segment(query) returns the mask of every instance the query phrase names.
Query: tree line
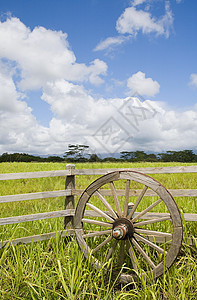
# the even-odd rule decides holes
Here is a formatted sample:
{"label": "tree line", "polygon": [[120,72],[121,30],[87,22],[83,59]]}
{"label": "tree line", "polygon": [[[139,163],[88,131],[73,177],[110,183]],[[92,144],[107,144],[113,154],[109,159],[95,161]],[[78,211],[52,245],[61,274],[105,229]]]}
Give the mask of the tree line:
{"label": "tree line", "polygon": [[124,151],[120,152],[119,158],[112,157],[108,157],[102,158],[96,154],[88,154],[89,146],[76,144],[77,145],[69,145],[68,150],[64,153],[63,157],[57,156],[51,156],[45,157],[30,155],[26,153],[11,153],[13,154],[3,153],[0,157],[0,162],[68,162],[72,163],[83,162],[119,162],[123,161],[134,162],[197,162],[197,156],[192,150],[172,151],[167,151],[163,153],[157,153],[159,154],[151,153],[147,153],[143,151]]}

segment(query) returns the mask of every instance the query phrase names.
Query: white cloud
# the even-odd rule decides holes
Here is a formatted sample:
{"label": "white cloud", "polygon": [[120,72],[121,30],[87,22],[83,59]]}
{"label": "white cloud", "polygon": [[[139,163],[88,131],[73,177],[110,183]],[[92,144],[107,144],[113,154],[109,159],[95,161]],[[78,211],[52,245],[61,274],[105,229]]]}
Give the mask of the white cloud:
{"label": "white cloud", "polygon": [[[5,73],[6,72],[1,72],[4,70],[0,70],[0,110],[3,111],[11,111],[15,112],[20,111],[23,107],[25,103],[22,102],[18,100],[19,98],[19,94],[17,91],[14,83],[11,76],[10,75]],[[1,68],[1,63],[0,66]]]}
{"label": "white cloud", "polygon": [[189,85],[196,87],[197,87],[197,74],[195,73],[194,73],[190,75],[190,80]]}
{"label": "white cloud", "polygon": [[137,93],[141,95],[151,96],[155,96],[158,92],[159,93],[160,86],[158,82],[153,80],[152,78],[146,78],[144,73],[140,71],[131,76],[127,81],[127,85],[131,92],[131,94]]}
{"label": "white cloud", "polygon": [[[151,15],[149,11],[150,7],[147,0],[133,0],[130,7],[126,8],[118,19],[116,23],[116,30],[120,35],[116,37],[109,37],[102,41],[95,47],[94,51],[109,49],[113,47],[121,44],[132,37],[135,37],[141,31],[145,35],[153,33],[157,36],[164,36],[167,38],[169,37],[170,31],[173,25],[173,16],[172,12],[170,8],[170,2],[167,0],[165,0],[165,11],[164,15],[157,18]],[[144,9],[137,9],[136,7],[147,2],[147,4]]]}
{"label": "white cloud", "polygon": [[94,51],[98,51],[107,49],[115,47],[115,46],[120,45],[129,39],[127,38],[129,37],[123,36],[118,36],[114,37],[109,37],[102,41],[95,47]]}
{"label": "white cloud", "polygon": [[[197,149],[197,105],[191,110],[186,111],[182,113],[166,109],[161,102],[147,100],[141,103],[137,98],[115,99],[94,99],[82,86],[69,83],[63,80],[59,80],[47,84],[44,90],[42,98],[50,105],[54,115],[50,123],[49,127],[40,126],[25,102],[21,110],[17,112],[5,111],[0,114],[0,124],[1,128],[0,139],[0,152],[23,152],[45,154],[61,154],[66,150],[69,143],[86,143],[97,153],[105,152],[107,147],[109,152],[115,149],[133,151],[137,150],[152,151],[178,150],[181,149]],[[103,147],[102,141],[106,142]]]}
{"label": "white cloud", "polygon": [[79,85],[75,85],[64,80],[59,80],[59,81],[48,83],[44,89],[42,99],[50,105],[53,112],[56,118],[60,119],[68,124],[78,124],[82,125],[86,128],[91,127],[92,131],[97,125],[100,119],[101,122],[108,118],[109,114],[113,112],[114,108],[109,98],[108,100],[100,99],[96,100],[91,96],[88,93],[83,87]]}
{"label": "white cloud", "polygon": [[[76,63],[76,58],[69,46],[66,33],[47,30],[42,27],[37,27],[32,31],[28,28],[17,18],[12,18],[0,24],[0,58],[4,58],[0,63],[0,153],[7,152],[22,152],[42,154],[60,154],[66,150],[69,143],[85,143],[89,141],[91,147],[98,153],[106,151],[98,140],[99,137],[105,139],[108,133],[105,145],[110,153],[113,149],[128,150],[161,151],[172,149],[197,149],[197,104],[192,110],[180,113],[168,110],[159,102],[147,100],[142,103],[137,98],[115,99],[96,99],[82,86],[82,82],[88,80],[94,84],[102,83],[101,75],[105,75],[108,67],[102,60],[96,59],[88,65]],[[34,115],[32,109],[27,105],[25,95],[21,90],[35,89],[42,88],[42,100],[47,102],[50,106],[53,116],[48,127],[41,126]],[[147,78],[143,72],[138,72],[129,78],[127,84],[129,89],[142,95],[153,96],[159,92],[159,83],[151,78]],[[191,82],[196,85],[196,74],[191,74]],[[124,111],[123,107],[126,102],[130,109]],[[114,137],[110,144],[110,137]],[[149,14],[151,22],[153,18]],[[15,84],[18,79],[19,85]],[[100,137],[98,134],[100,129]]]}
{"label": "white cloud", "polygon": [[149,2],[146,0],[133,0],[132,2],[132,6],[136,6],[144,3],[145,2]]}
{"label": "white cloud", "polygon": [[20,88],[24,90],[29,89],[39,89],[48,81],[64,78],[65,80],[80,82],[89,80],[92,84],[99,84],[103,82],[99,75],[106,75],[107,67],[106,63],[98,59],[95,60],[88,66],[76,62],[76,58],[74,54],[71,50],[67,38],[67,34],[60,31],[56,31],[48,30],[43,27],[37,27],[32,31],[28,28],[17,18],[6,19],[6,22],[0,22],[0,57],[13,61],[15,61],[21,73],[21,80],[19,83]]}
{"label": "white cloud", "polygon": [[117,21],[116,26],[117,31],[121,34],[125,34],[127,33],[136,36],[139,31],[142,31],[143,34],[155,33],[158,35],[165,35],[167,38],[169,35],[169,30],[172,25],[173,21],[172,13],[169,6],[168,0],[165,4],[165,15],[160,18],[161,19],[156,20],[156,18],[151,16],[151,13],[143,10],[138,10],[134,7],[130,7],[126,8],[122,15],[121,15]]}

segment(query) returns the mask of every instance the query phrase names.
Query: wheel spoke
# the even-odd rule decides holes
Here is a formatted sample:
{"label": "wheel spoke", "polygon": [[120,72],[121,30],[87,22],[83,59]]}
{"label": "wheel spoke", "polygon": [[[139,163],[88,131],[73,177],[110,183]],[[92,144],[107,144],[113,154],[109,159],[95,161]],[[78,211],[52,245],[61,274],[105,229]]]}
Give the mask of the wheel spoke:
{"label": "wheel spoke", "polygon": [[146,253],[141,247],[135,239],[133,237],[132,242],[136,248],[141,254],[147,262],[153,269],[157,267],[155,265]]}
{"label": "wheel spoke", "polygon": [[119,218],[120,217],[122,216],[122,212],[118,198],[115,188],[114,183],[112,182],[110,182],[110,185],[112,193],[116,207]]}
{"label": "wheel spoke", "polygon": [[135,234],[134,232],[134,236],[136,240],[141,241],[153,248],[159,252],[166,255],[167,253],[167,251],[165,251],[160,247],[153,243],[147,239],[143,237],[138,234]]}
{"label": "wheel spoke", "polygon": [[124,209],[123,213],[123,217],[126,217],[128,213],[128,208],[129,196],[130,184],[130,180],[127,180],[126,184],[125,197]]}
{"label": "wheel spoke", "polygon": [[138,214],[138,215],[131,220],[132,223],[139,219],[145,214],[161,202],[164,200],[161,199],[159,199],[156,201],[144,210]]}
{"label": "wheel spoke", "polygon": [[92,237],[106,235],[111,234],[112,230],[111,232],[111,228],[110,230],[98,231],[91,232],[83,235],[83,238],[87,238]]}
{"label": "wheel spoke", "polygon": [[111,241],[112,237],[113,236],[110,236],[106,239],[95,248],[92,250],[92,254],[93,254],[101,248],[106,244]]}
{"label": "wheel spoke", "polygon": [[124,263],[125,253],[125,240],[121,240],[120,247],[120,260],[119,263],[121,267]]}
{"label": "wheel spoke", "polygon": [[87,223],[93,224],[101,226],[109,227],[113,227],[113,225],[111,223],[99,221],[91,219],[87,219],[83,218],[82,221],[82,222]]}
{"label": "wheel spoke", "polygon": [[163,217],[161,218],[157,218],[144,221],[140,222],[137,222],[132,225],[135,227],[136,227],[150,224],[163,221],[170,220],[172,219],[169,217]]}
{"label": "wheel spoke", "polygon": [[106,258],[106,261],[108,261],[112,254],[116,246],[117,246],[118,240],[115,240],[115,241],[109,251]]}
{"label": "wheel spoke", "polygon": [[117,215],[111,206],[107,201],[98,190],[97,192],[96,190],[95,194],[97,195],[104,205],[109,211],[115,219],[117,219]]}
{"label": "wheel spoke", "polygon": [[104,212],[92,204],[90,203],[86,203],[86,205],[96,212],[101,216],[107,219],[108,221],[113,222],[114,222],[114,219],[113,219]]}
{"label": "wheel spoke", "polygon": [[129,214],[127,218],[130,219],[131,219],[132,216],[140,202],[148,188],[149,187],[145,186],[142,191],[134,205]]}
{"label": "wheel spoke", "polygon": [[132,246],[129,242],[130,241],[127,242],[129,249],[129,253],[131,260],[134,271],[135,269],[138,273],[138,267],[136,258],[133,247]]}
{"label": "wheel spoke", "polygon": [[145,229],[135,228],[135,232],[144,234],[149,235],[157,236],[166,237],[172,238],[172,234],[170,233],[168,233],[156,231]]}

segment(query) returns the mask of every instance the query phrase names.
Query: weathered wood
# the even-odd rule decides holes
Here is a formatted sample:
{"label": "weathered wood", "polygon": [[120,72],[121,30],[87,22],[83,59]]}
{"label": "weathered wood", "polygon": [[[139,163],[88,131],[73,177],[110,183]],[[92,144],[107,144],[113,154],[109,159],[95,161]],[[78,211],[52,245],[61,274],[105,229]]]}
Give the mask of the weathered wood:
{"label": "weathered wood", "polygon": [[168,192],[166,188],[161,185],[157,190],[157,192],[160,197],[164,202],[171,216],[172,221],[173,223],[173,227],[182,227],[182,220],[180,212],[177,205],[175,201],[172,197],[170,193]]}
{"label": "weathered wood", "polygon": [[[68,175],[67,177],[66,175],[65,186],[65,190],[69,189],[74,190],[75,188],[75,177],[74,175]],[[74,209],[75,207],[75,202],[74,195],[70,195],[65,197],[65,210],[70,209]],[[69,229],[74,228],[74,221],[72,216],[66,216],[64,219],[64,227],[65,229]],[[70,173],[73,174],[74,168],[75,170],[75,165],[73,164],[69,164],[66,166],[66,170],[69,170]]]}
{"label": "weathered wood", "polygon": [[140,202],[145,194],[148,188],[149,187],[145,186],[142,191],[141,191],[139,196],[131,210],[128,216],[128,219],[130,219],[135,211]]}
{"label": "weathered wood", "polygon": [[140,241],[148,245],[156,250],[161,253],[166,255],[168,253],[165,251],[160,247],[147,239],[142,236],[138,234],[135,234],[134,232],[134,238],[138,241]]}
{"label": "weathered wood", "polygon": [[144,210],[141,212],[131,220],[132,223],[140,218],[144,215],[154,207],[160,203],[161,201],[162,203],[162,199],[159,199],[156,201]]}
{"label": "weathered wood", "polygon": [[78,175],[104,175],[110,173],[110,172],[127,170],[128,171],[134,171],[141,172],[147,174],[160,174],[181,173],[196,173],[197,171],[197,166],[193,165],[195,166],[191,166],[169,167],[161,167],[139,168],[129,168],[123,169],[119,168],[107,169],[80,169],[72,171],[68,170],[47,171],[33,172],[10,173],[8,173],[0,174],[0,180],[6,180],[25,179],[32,178],[53,177],[61,176]]}
{"label": "weathered wood", "polygon": [[0,241],[0,248],[2,248],[6,246],[7,245],[13,245],[13,246],[22,244],[26,244],[34,242],[43,241],[47,240],[51,238],[56,238],[60,236],[64,237],[72,235],[76,234],[74,233],[76,232],[72,229],[68,230],[64,230],[55,232],[53,232],[42,234],[30,236],[20,238],[12,239],[13,240]]}
{"label": "weathered wood", "polygon": [[114,222],[114,219],[113,219],[103,211],[98,208],[92,204],[91,203],[87,203],[86,206],[87,206],[96,212],[101,216],[107,219],[108,221],[113,222]]}
{"label": "weathered wood", "polygon": [[44,192],[30,193],[24,194],[8,195],[4,196],[0,196],[0,203],[5,203],[10,202],[21,201],[38,199],[51,198],[57,197],[68,196],[72,195],[72,190],[70,189],[68,189],[66,190],[50,191]]}
{"label": "weathered wood", "polygon": [[102,195],[99,191],[96,191],[95,195],[97,195],[101,201],[111,214],[115,219],[117,219],[117,215],[111,206]]}
{"label": "weathered wood", "polygon": [[0,174],[0,180],[8,180],[23,179],[38,178],[51,177],[55,177],[71,175],[71,172],[68,170],[58,170],[56,171],[48,171],[30,172],[12,173],[8,173]]}
{"label": "weathered wood", "polygon": [[[197,189],[168,189],[168,190],[174,198],[175,197],[196,197],[197,195]],[[142,190],[138,189],[130,189],[129,193],[129,197],[139,196]],[[101,194],[104,196],[110,196],[112,195],[111,190],[107,189],[103,189],[99,191],[103,193]],[[157,196],[157,193],[149,189],[150,190],[147,190],[144,196]],[[117,195],[120,196],[125,196],[125,190],[116,189]],[[83,189],[74,189],[76,190],[72,192],[76,195],[81,195],[83,191]]]}
{"label": "weathered wood", "polygon": [[[52,218],[62,217],[69,216],[71,217],[75,215],[75,210],[73,209],[67,209],[69,210],[65,210],[48,212],[34,214],[26,215],[11,217],[4,218],[0,218],[0,225],[5,225],[19,223],[25,222],[34,221]],[[167,213],[148,213],[143,216],[143,219],[149,219],[151,223],[156,221],[157,222],[164,220],[170,219],[170,215]],[[185,221],[197,221],[197,214],[193,214],[185,213],[184,215]],[[84,214],[84,216],[89,217],[99,217],[100,215],[94,211],[86,210]],[[138,215],[140,213],[134,213],[134,216]],[[149,222],[147,221],[143,221],[146,222],[145,224]],[[140,222],[140,226],[141,224],[143,222]]]}
{"label": "weathered wood", "polygon": [[112,232],[111,228],[110,230],[98,231],[91,232],[83,235],[83,238],[95,237],[96,236],[108,235],[112,233]]}
{"label": "weathered wood", "polygon": [[[28,244],[34,242],[43,241],[47,240],[51,238],[56,238],[60,236],[64,237],[68,236],[73,235],[75,234],[75,230],[71,229],[69,230],[65,230],[36,235],[19,238],[14,239],[10,240],[0,241],[0,248],[2,248],[6,246],[8,244],[15,246],[16,245],[24,244]],[[162,236],[154,236],[154,234],[151,235],[145,237],[150,240],[150,241],[159,243],[163,243],[167,241],[167,240],[171,240],[170,236],[166,241],[166,238]],[[88,234],[91,237],[91,235],[93,236],[106,234],[110,234],[111,230],[107,230],[104,232],[99,233],[101,232],[87,234],[86,238],[88,237]],[[195,246],[195,243],[197,243],[197,238],[191,237],[189,237],[189,245],[191,245]]]}
{"label": "weathered wood", "polygon": [[92,254],[93,254],[101,248],[112,240],[112,236],[110,236],[106,239],[95,248],[92,250]]}
{"label": "weathered wood", "polygon": [[99,178],[90,184],[86,189],[87,194],[91,196],[92,194],[102,186],[105,184],[119,179],[119,172],[112,172],[114,173],[106,174],[106,175]]}
{"label": "weathered wood", "polygon": [[167,215],[166,217],[151,219],[150,219],[146,221],[138,222],[134,223],[133,227],[134,226],[135,227],[147,225],[155,223],[164,221],[169,220],[171,220],[170,216],[168,217]]}
{"label": "weathered wood", "polygon": [[74,173],[76,175],[104,175],[110,173],[110,172],[127,170],[128,171],[134,171],[141,172],[145,174],[161,174],[180,173],[196,173],[197,171],[197,165],[192,165],[194,166],[189,166],[169,167],[158,167],[138,168],[117,168],[109,169],[111,168],[105,169],[76,169]]}
{"label": "weathered wood", "polygon": [[127,247],[129,248],[128,250],[131,260],[133,268],[136,272],[138,272],[138,268],[136,258],[136,254],[135,256],[133,248],[129,242],[128,240],[127,242]]}
{"label": "weathered wood", "polygon": [[[168,213],[160,213],[154,212],[152,213],[145,213],[147,214],[143,215],[143,219],[151,220],[152,219],[158,219],[158,222],[160,218],[162,218],[166,217],[170,219],[170,214]],[[189,213],[185,213],[183,214],[185,221],[189,221],[193,222],[197,221],[197,214]],[[91,217],[98,217],[101,216],[97,213],[93,211],[89,210],[85,210],[84,215],[84,216]],[[134,217],[139,215],[141,213],[139,212],[135,212],[134,215]],[[108,213],[106,210],[105,213]]]}
{"label": "weathered wood", "polygon": [[152,260],[150,258],[146,253],[141,247],[135,239],[133,237],[132,242],[133,244],[138,251],[144,258],[153,269],[157,268],[156,267]]}
{"label": "weathered wood", "polygon": [[1,218],[0,221],[0,225],[6,225],[10,224],[26,222],[39,220],[46,219],[61,217],[70,216],[74,216],[75,212],[75,210],[73,209],[67,209],[69,210],[64,210],[48,212],[34,214],[18,216],[14,217]]}
{"label": "weathered wood", "polygon": [[92,219],[89,219],[83,218],[81,221],[85,223],[94,224],[95,225],[109,227],[113,227],[112,223],[105,222]]}
{"label": "weathered wood", "polygon": [[[58,197],[67,196],[77,195],[81,195],[83,191],[82,189],[76,189],[74,190],[68,189],[64,190],[50,191],[44,192],[30,193],[24,194],[8,195],[4,196],[0,196],[0,203],[4,203],[17,201],[21,201],[39,199]],[[170,189],[168,190],[172,195],[174,197],[196,197],[197,195],[197,189],[190,189],[192,190],[187,189],[183,190],[176,189]],[[142,190],[131,190],[130,189],[129,194],[130,197],[135,196],[139,196]],[[101,190],[103,196],[111,196],[111,190],[107,190],[103,189]],[[144,196],[156,196],[157,194],[153,191],[151,190],[147,190]],[[125,190],[116,190],[118,196],[125,196]]]}
{"label": "weathered wood", "polygon": [[122,217],[122,211],[120,206],[120,202],[119,202],[115,187],[113,182],[110,182],[110,186],[114,200],[114,201],[117,211],[119,217]]}
{"label": "weathered wood", "polygon": [[128,208],[129,198],[130,184],[130,180],[127,180],[126,184],[125,193],[125,199],[124,204],[123,217],[126,217],[128,214]]}

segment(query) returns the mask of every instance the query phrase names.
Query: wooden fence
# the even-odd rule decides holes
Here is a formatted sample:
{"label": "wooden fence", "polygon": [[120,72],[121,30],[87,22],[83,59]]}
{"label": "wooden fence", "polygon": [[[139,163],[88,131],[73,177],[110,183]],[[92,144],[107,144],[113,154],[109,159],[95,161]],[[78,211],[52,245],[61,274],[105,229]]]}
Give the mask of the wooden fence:
{"label": "wooden fence", "polygon": [[[5,246],[8,242],[14,245],[23,243],[27,243],[46,240],[59,235],[64,236],[74,234],[74,230],[72,227],[73,217],[75,213],[75,195],[81,195],[83,190],[79,189],[75,189],[75,175],[103,175],[115,171],[120,171],[125,169],[75,169],[75,165],[68,164],[65,170],[35,172],[19,173],[14,173],[0,174],[0,180],[9,180],[33,178],[54,177],[65,177],[65,189],[63,190],[42,192],[23,194],[0,196],[0,203],[38,199],[65,196],[65,206],[63,210],[40,213],[4,218],[0,218],[0,225],[5,225],[24,222],[61,217],[65,217],[65,228],[58,232],[53,232],[37,235],[26,237],[17,238],[13,240],[0,241],[0,248]],[[146,174],[156,174],[189,173],[197,173],[197,166],[181,166],[179,167],[161,167],[139,168],[127,168],[128,171],[137,171]],[[197,197],[197,189],[169,189],[170,193],[175,197]],[[184,215],[185,221],[197,221],[197,214],[185,213]],[[130,196],[136,196],[140,194],[140,190],[130,190]],[[155,194],[152,190],[148,190],[145,196],[154,196]],[[110,190],[102,190],[103,196],[110,195]],[[125,191],[121,190],[117,190],[117,194],[120,196],[124,195]],[[194,240],[190,238],[189,243],[194,245]],[[149,213],[147,218],[151,218],[151,213]],[[162,217],[166,214],[163,212]]]}

